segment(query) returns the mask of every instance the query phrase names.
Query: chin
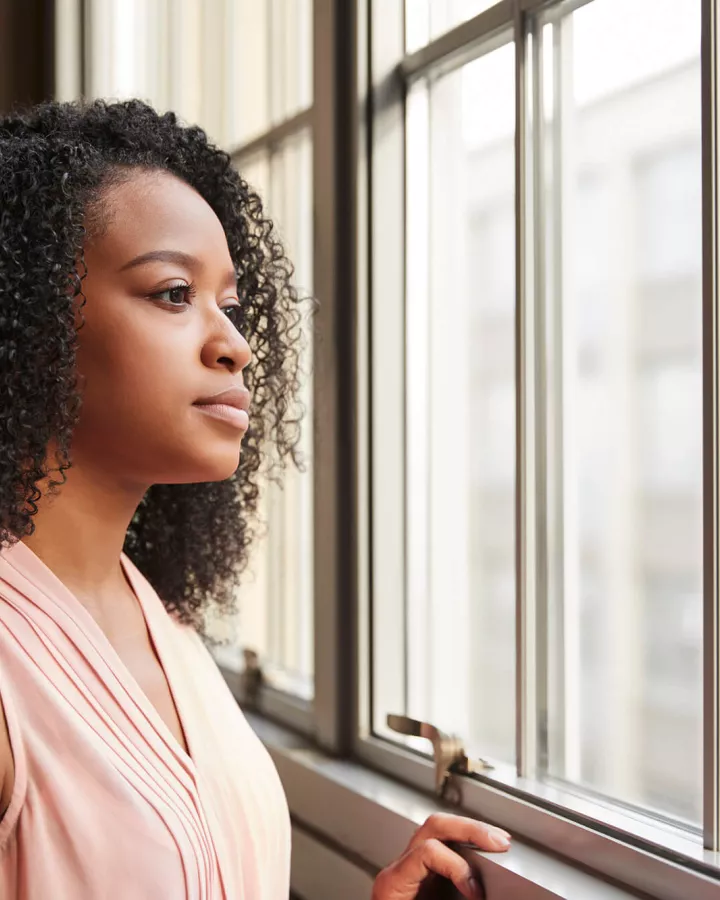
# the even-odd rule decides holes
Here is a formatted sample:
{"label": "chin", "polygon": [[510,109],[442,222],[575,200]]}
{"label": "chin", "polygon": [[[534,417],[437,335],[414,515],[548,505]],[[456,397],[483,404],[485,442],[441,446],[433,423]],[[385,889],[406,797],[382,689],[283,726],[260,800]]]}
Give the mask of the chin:
{"label": "chin", "polygon": [[232,477],[237,471],[241,456],[237,453],[219,455],[210,459],[197,460],[188,473],[182,480],[183,483],[203,483],[224,481]]}

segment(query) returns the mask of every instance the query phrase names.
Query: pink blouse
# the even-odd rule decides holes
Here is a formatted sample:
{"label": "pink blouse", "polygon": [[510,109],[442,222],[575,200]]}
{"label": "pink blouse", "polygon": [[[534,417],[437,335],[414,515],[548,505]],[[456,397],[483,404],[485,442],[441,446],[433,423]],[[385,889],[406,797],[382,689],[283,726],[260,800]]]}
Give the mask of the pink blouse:
{"label": "pink blouse", "polygon": [[171,619],[151,585],[124,553],[120,561],[138,599],[180,717],[191,755],[185,753],[90,614],[30,548],[21,542],[0,552],[0,691],[7,719],[16,772],[11,804],[0,823],[0,900],[166,900],[287,900],[289,891],[290,824],[284,793],[271,759],[247,723],[197,633]]}

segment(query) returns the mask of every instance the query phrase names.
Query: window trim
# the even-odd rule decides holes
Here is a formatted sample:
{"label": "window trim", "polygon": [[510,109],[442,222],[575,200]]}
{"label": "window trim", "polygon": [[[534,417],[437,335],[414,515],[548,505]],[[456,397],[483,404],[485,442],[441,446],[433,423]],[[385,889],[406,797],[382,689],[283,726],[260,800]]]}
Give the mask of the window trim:
{"label": "window trim", "polygon": [[335,753],[347,753],[351,747],[354,712],[353,674],[356,662],[353,622],[356,614],[356,577],[354,542],[357,502],[355,484],[355,409],[349,400],[355,393],[356,340],[355,317],[357,286],[355,257],[358,125],[356,106],[347,100],[355,95],[356,72],[357,22],[355,4],[334,0],[314,0],[314,217],[314,294],[318,301],[314,334],[314,473],[315,692],[314,711],[315,737],[320,747]]}
{"label": "window trim", "polygon": [[[718,0],[702,0],[703,144],[703,295],[704,499],[705,739],[704,846],[693,840],[690,832],[623,814],[618,804],[614,829],[603,822],[599,802],[593,815],[593,802],[566,791],[529,789],[536,765],[536,708],[542,705],[541,685],[534,684],[534,657],[542,643],[534,598],[535,514],[526,500],[534,494],[534,427],[533,293],[538,274],[526,266],[527,250],[538,237],[529,226],[526,213],[538,188],[529,167],[537,163],[537,155],[528,153],[528,110],[539,90],[537,77],[528,85],[526,42],[529,21],[540,11],[560,4],[551,0],[504,0],[408,56],[398,55],[398,21],[404,25],[401,0],[357,0],[365,37],[360,53],[359,84],[370,105],[369,121],[363,123],[359,184],[363,191],[358,245],[358,271],[367,273],[358,290],[359,345],[357,403],[366,426],[358,432],[360,509],[367,503],[370,520],[357,536],[359,587],[356,758],[426,792],[433,790],[433,766],[429,760],[373,735],[372,705],[374,658],[372,642],[375,553],[371,478],[373,473],[373,361],[378,355],[372,309],[380,289],[395,291],[405,276],[383,265],[391,254],[386,246],[398,240],[398,196],[378,189],[379,179],[387,186],[389,166],[404,174],[404,101],[409,84],[421,76],[453,68],[482,52],[478,47],[513,28],[516,51],[516,354],[517,412],[516,555],[518,776],[494,783],[492,779],[459,779],[466,809],[619,882],[661,898],[702,896],[689,886],[697,868],[709,876],[708,895],[716,893],[720,871],[720,780],[718,655],[720,651],[718,587],[718,358],[718,210],[717,91]],[[383,246],[378,246],[372,222],[382,215]],[[381,12],[382,34],[368,37]],[[374,132],[381,133],[382,148],[373,143]],[[380,215],[373,197],[382,197],[383,207]],[[573,9],[591,0],[570,0]],[[391,579],[397,597],[397,571]]]}

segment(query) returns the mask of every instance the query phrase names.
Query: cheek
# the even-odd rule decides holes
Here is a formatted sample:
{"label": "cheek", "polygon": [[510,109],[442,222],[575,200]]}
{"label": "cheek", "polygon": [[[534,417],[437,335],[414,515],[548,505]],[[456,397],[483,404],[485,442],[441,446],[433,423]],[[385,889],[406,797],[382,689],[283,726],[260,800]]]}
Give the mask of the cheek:
{"label": "cheek", "polygon": [[200,356],[200,350],[189,329],[148,327],[124,320],[111,325],[104,321],[94,326],[89,322],[80,334],[77,363],[83,386],[83,405],[74,440],[75,450],[84,455],[103,459],[120,470],[133,474],[149,483],[196,482],[223,480],[231,476],[239,464],[241,440],[239,435],[211,420],[206,420],[191,404],[207,383]]}
{"label": "cheek", "polygon": [[98,419],[111,418],[121,427],[134,429],[137,425],[167,427],[191,401],[193,393],[189,378],[194,360],[194,350],[177,330],[159,334],[157,329],[138,328],[126,321],[104,323],[100,327],[89,322],[80,334],[77,362],[84,397],[83,408],[86,418]]}

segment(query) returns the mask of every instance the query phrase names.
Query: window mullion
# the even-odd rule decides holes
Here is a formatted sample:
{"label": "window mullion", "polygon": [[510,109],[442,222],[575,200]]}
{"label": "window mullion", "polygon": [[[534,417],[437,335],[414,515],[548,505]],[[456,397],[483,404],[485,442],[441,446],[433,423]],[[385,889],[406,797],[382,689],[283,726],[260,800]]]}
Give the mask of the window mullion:
{"label": "window mullion", "polygon": [[532,228],[528,226],[528,191],[532,189],[532,179],[528,178],[528,139],[529,119],[527,109],[528,97],[527,54],[530,42],[526,40],[526,30],[520,4],[517,0],[514,4],[516,117],[515,136],[515,255],[516,275],[515,342],[516,456],[515,511],[516,533],[516,749],[518,774],[523,777],[534,777],[537,759],[537,688],[535,558],[535,497],[534,382],[534,327],[532,279],[533,261],[527,250],[531,246]]}
{"label": "window mullion", "polygon": [[534,505],[531,521],[534,528],[534,552],[530,564],[535,566],[534,586],[535,594],[535,691],[536,717],[534,723],[535,755],[533,761],[538,775],[546,772],[548,767],[548,730],[549,696],[548,671],[549,615],[548,592],[549,588],[548,477],[548,385],[546,333],[547,329],[546,302],[546,245],[545,146],[543,130],[544,55],[542,35],[537,19],[532,18],[532,210],[530,214],[533,228],[532,250],[533,264],[529,282],[533,291],[532,306],[528,305],[528,313],[532,311],[534,325],[532,345],[534,352],[533,416],[527,422],[534,435],[533,475],[535,489],[531,499]]}
{"label": "window mullion", "polygon": [[313,7],[314,34],[313,121],[314,293],[318,301],[314,322],[314,371],[312,404],[314,412],[313,489],[314,528],[315,690],[315,723],[317,740],[323,748],[344,753],[352,742],[353,704],[352,695],[353,635],[356,589],[353,543],[355,510],[355,471],[353,402],[355,375],[355,262],[356,114],[354,101],[356,88],[356,6],[336,0],[315,0]]}
{"label": "window mullion", "polygon": [[704,841],[707,849],[718,851],[720,847],[720,768],[719,737],[720,715],[719,652],[720,651],[718,581],[718,417],[718,162],[717,128],[718,80],[718,17],[717,0],[702,0],[702,76],[703,86],[702,109],[703,147],[703,428],[704,576],[703,592],[704,620]]}

